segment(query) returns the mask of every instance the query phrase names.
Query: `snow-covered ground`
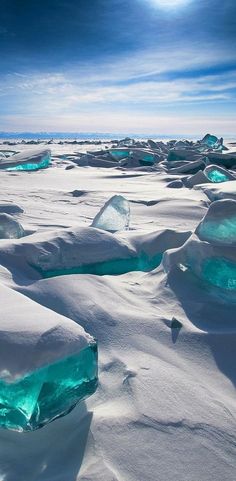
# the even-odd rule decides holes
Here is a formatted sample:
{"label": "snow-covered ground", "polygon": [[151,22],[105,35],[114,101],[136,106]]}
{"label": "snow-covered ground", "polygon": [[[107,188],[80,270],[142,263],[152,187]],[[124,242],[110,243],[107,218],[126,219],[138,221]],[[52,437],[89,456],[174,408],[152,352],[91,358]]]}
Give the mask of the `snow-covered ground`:
{"label": "snow-covered ground", "polygon": [[[0,283],[8,290],[15,290],[32,300],[32,323],[43,306],[80,324],[86,331],[97,339],[99,352],[99,384],[96,393],[85,402],[80,403],[70,414],[37,431],[24,433],[0,430],[0,481],[234,481],[236,472],[235,399],[235,379],[236,307],[234,296],[222,297],[187,269],[181,269],[173,259],[183,254],[181,246],[195,241],[189,239],[207,212],[212,201],[218,199],[235,199],[236,180],[217,184],[206,183],[190,188],[185,181],[189,174],[169,172],[167,168],[137,167],[94,167],[89,165],[81,166],[74,162],[80,151],[99,150],[96,145],[92,149],[54,144],[48,147],[52,149],[52,165],[48,168],[33,172],[0,171],[1,188],[0,211],[9,213],[23,226],[26,237],[0,240]],[[168,252],[160,266],[148,272],[133,271],[120,275],[75,274],[44,278],[31,266],[35,263],[50,265],[51,270],[65,268],[64,261],[69,258],[74,260],[70,267],[75,267],[82,257],[85,263],[137,256],[144,252],[151,256],[175,248],[181,250]],[[89,228],[96,214],[111,197],[118,194],[130,201],[130,230],[109,234]],[[12,147],[0,145],[1,150],[26,151],[30,146],[19,145]],[[62,260],[57,253],[64,252]]]}

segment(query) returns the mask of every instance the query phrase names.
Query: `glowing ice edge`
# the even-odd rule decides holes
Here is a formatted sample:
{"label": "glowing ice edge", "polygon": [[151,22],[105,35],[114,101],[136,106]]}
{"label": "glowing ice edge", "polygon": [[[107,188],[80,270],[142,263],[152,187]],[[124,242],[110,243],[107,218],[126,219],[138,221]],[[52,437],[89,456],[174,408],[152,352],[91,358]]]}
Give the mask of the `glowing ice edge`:
{"label": "glowing ice edge", "polygon": [[227,199],[228,200],[220,200],[212,203],[206,215],[197,228],[195,233],[191,237],[182,247],[165,253],[163,259],[163,264],[166,272],[170,272],[175,266],[179,267],[183,270],[189,270],[199,278],[202,282],[207,284],[217,290],[218,294],[222,297],[227,293],[232,296],[231,300],[236,301],[236,217],[236,201]]}
{"label": "glowing ice edge", "polygon": [[7,158],[0,159],[0,170],[13,171],[29,171],[41,169],[46,168],[50,165],[51,153],[50,149],[35,149],[31,150],[28,150],[22,153],[16,154],[11,156]]}
{"label": "glowing ice edge", "polygon": [[82,327],[66,317],[62,316],[51,310],[46,308],[17,292],[4,286],[0,286],[0,305],[2,306],[0,328],[0,380],[11,384],[27,374],[80,352],[94,342],[93,337],[86,333]]}

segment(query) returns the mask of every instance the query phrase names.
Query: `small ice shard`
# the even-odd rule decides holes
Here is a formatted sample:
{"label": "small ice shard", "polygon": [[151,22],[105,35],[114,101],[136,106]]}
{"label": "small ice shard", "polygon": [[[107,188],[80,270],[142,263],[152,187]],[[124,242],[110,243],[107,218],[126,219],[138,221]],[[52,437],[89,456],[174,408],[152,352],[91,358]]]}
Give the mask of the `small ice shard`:
{"label": "small ice shard", "polygon": [[221,245],[236,245],[236,201],[228,199],[213,202],[210,206],[208,211],[206,215],[202,221],[196,229],[196,233],[201,240],[209,242],[214,244]]}
{"label": "small ice shard", "polygon": [[51,153],[50,149],[45,149],[41,150],[37,149],[25,151],[21,153],[16,154],[4,159],[0,159],[0,170],[15,171],[32,171],[40,169],[46,168],[50,165]]}
{"label": "small ice shard", "polygon": [[20,238],[24,236],[25,235],[24,230],[20,223],[16,220],[11,215],[4,213],[0,213],[0,239],[9,239]]}
{"label": "small ice shard", "polygon": [[221,150],[223,147],[223,138],[218,139],[216,136],[210,134],[206,134],[202,140],[200,142],[201,144],[205,144],[208,147],[212,149]]}
{"label": "small ice shard", "polygon": [[77,403],[94,393],[97,386],[97,345],[93,338],[83,330],[83,328],[71,320],[64,317],[5,287],[0,286],[0,301],[2,308],[2,312],[0,324],[1,331],[0,344],[0,427],[17,431],[30,431],[38,429],[59,417],[65,416],[74,408]]}
{"label": "small ice shard", "polygon": [[93,221],[91,226],[97,228],[101,229],[106,231],[113,232],[124,230],[128,230],[130,221],[130,207],[129,203],[122,195],[116,195],[109,199],[95,217]]}
{"label": "small ice shard", "polygon": [[225,182],[231,180],[236,180],[236,177],[229,172],[225,169],[217,165],[209,165],[205,168],[204,173],[211,182],[216,183]]}

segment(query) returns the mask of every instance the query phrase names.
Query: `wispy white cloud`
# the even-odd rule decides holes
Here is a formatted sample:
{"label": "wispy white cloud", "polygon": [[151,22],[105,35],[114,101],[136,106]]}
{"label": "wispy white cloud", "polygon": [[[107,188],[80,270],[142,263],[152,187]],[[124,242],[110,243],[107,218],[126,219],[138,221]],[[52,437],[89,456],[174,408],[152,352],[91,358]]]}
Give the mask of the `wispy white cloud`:
{"label": "wispy white cloud", "polygon": [[[14,125],[20,119],[21,128],[25,125],[31,126],[30,130],[41,128],[46,129],[49,123],[51,131],[60,128],[66,131],[66,126],[73,130],[111,130],[119,131],[119,122],[122,122],[122,130],[129,125],[129,130],[132,130],[131,122],[136,130],[143,131],[146,125],[147,129],[156,124],[164,129],[166,124],[170,133],[176,121],[175,110],[186,106],[189,110],[187,117],[193,119],[194,105],[210,103],[218,105],[221,112],[221,121],[228,130],[232,124],[232,118],[228,119],[222,108],[225,102],[233,104],[235,100],[236,80],[236,70],[227,72],[219,68],[218,73],[210,74],[208,69],[213,68],[212,72],[217,72],[216,66],[232,64],[235,59],[233,54],[219,49],[209,55],[209,51],[198,46],[189,48],[177,45],[174,51],[167,46],[157,51],[140,52],[139,55],[126,57],[121,61],[111,61],[92,66],[86,63],[71,67],[64,71],[40,73],[34,72],[27,74],[17,73],[0,77],[0,99],[2,107],[2,125]],[[165,116],[165,108],[173,107],[173,117]],[[180,116],[184,122],[177,124],[182,128],[187,128],[182,112]],[[218,122],[212,115],[211,121],[216,127]],[[199,126],[196,117],[192,128]],[[137,119],[137,112],[140,118],[140,129]],[[201,124],[205,115],[202,111]],[[55,128],[51,125],[54,118]],[[153,113],[154,109],[159,114]]]}

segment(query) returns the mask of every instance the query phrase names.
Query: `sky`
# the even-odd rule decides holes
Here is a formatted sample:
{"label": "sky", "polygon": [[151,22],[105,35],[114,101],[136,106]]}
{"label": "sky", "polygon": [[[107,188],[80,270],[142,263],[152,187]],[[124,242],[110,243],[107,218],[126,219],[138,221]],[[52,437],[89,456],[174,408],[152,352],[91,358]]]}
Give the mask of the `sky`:
{"label": "sky", "polygon": [[0,0],[0,131],[34,131],[151,133],[158,135],[196,135],[211,132],[217,135],[234,135],[236,130],[236,0]]}

